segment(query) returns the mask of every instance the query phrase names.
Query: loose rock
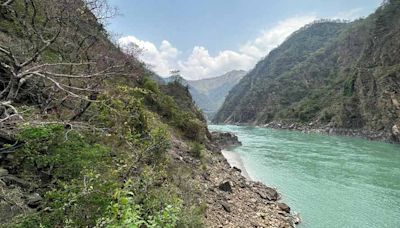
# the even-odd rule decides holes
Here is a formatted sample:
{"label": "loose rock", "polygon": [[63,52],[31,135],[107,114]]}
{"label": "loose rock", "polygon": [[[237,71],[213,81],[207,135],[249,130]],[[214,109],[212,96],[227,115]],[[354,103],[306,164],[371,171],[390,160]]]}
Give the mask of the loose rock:
{"label": "loose rock", "polygon": [[212,132],[212,139],[215,145],[221,149],[224,148],[236,146],[240,146],[241,144],[241,142],[239,141],[237,136],[231,133],[227,132],[223,133],[219,132]]}
{"label": "loose rock", "polygon": [[262,199],[265,199],[271,201],[277,201],[279,199],[279,195],[277,191],[275,189],[267,187],[266,187],[262,189],[258,189],[257,192]]}
{"label": "loose rock", "polygon": [[285,212],[290,213],[290,209],[291,210],[289,206],[287,204],[283,203],[279,203],[276,205],[280,208],[279,209]]}
{"label": "loose rock", "polygon": [[38,193],[35,193],[27,197],[27,204],[29,207],[34,208],[38,207],[43,199]]}
{"label": "loose rock", "polygon": [[232,189],[231,183],[229,181],[225,181],[221,183],[218,188],[222,191],[228,192],[231,193],[233,192]]}
{"label": "loose rock", "polygon": [[234,170],[240,173],[243,171],[241,169],[236,167],[235,165],[233,168],[233,170]]}
{"label": "loose rock", "polygon": [[231,205],[229,203],[222,201],[220,202],[225,211],[229,213],[231,212]]}

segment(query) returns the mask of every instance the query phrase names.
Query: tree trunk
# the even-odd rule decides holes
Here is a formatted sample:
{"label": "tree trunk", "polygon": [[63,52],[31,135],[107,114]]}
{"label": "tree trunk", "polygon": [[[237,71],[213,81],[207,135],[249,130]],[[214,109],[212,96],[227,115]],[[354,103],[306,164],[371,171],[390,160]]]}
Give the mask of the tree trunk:
{"label": "tree trunk", "polygon": [[11,100],[11,101],[15,100],[18,94],[18,91],[19,79],[12,77],[9,83],[10,83],[9,88],[8,95],[7,93],[6,100]]}

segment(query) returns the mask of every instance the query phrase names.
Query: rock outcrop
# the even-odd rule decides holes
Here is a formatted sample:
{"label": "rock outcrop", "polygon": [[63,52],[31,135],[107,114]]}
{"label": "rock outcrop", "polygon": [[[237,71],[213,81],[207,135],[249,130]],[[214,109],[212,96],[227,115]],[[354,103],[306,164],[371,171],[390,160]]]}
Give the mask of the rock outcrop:
{"label": "rock outcrop", "polygon": [[233,147],[242,145],[237,136],[231,133],[227,132],[212,132],[211,135],[212,144],[218,148],[220,149],[225,148]]}

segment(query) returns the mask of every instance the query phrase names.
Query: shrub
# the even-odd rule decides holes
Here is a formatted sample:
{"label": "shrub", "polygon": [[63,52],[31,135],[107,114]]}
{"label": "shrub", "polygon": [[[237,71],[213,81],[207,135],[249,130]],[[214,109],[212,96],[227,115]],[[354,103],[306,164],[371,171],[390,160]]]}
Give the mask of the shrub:
{"label": "shrub", "polygon": [[51,174],[53,179],[69,180],[78,177],[84,169],[93,166],[94,163],[100,162],[107,152],[108,151],[106,147],[96,144],[90,144],[86,142],[85,137],[77,132],[64,129],[63,125],[48,125],[41,127],[30,127],[26,128],[17,136],[18,140],[24,143],[24,146],[16,154],[17,163],[25,168],[29,172],[33,170],[39,170]]}
{"label": "shrub", "polygon": [[191,148],[190,153],[194,158],[201,159],[203,157],[204,145],[201,144],[197,142],[193,143]]}

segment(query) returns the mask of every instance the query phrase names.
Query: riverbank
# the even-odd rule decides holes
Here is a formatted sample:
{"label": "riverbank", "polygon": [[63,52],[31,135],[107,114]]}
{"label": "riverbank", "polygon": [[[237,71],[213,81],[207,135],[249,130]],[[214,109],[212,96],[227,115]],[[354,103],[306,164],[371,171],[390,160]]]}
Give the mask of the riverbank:
{"label": "riverbank", "polygon": [[398,178],[400,163],[399,145],[366,140],[355,137],[335,137],[319,134],[305,134],[298,131],[279,130],[267,128],[229,125],[212,125],[208,127],[214,131],[232,132],[237,135],[244,145],[233,150],[241,155],[252,178],[256,180],[279,189],[283,199],[293,210],[301,213],[302,223],[300,227],[330,227],[334,228],[349,227],[399,227],[399,221],[392,219],[400,214],[400,208],[396,206],[400,204],[400,183]]}
{"label": "riverbank", "polygon": [[[206,201],[207,207],[206,211],[205,224],[206,227],[295,227],[296,223],[301,222],[297,215],[292,215],[289,206],[284,203],[280,202],[280,195],[275,189],[268,187],[261,183],[252,181],[245,177],[247,174],[238,156],[223,149],[232,147],[232,143],[238,145],[237,137],[234,136],[230,137],[225,133],[212,133],[213,139],[208,148],[211,153],[209,157],[208,166],[206,172],[201,175],[201,182],[206,189]],[[231,167],[228,160],[236,162],[236,165],[242,167]],[[230,142],[225,144],[223,142]]]}
{"label": "riverbank", "polygon": [[270,122],[270,123],[258,126],[260,127],[276,129],[280,129],[298,131],[305,133],[313,133],[331,135],[357,137],[375,141],[379,141],[391,143],[400,143],[400,126],[396,125],[393,126],[391,131],[375,131],[363,129],[336,128],[332,127],[328,125],[323,126],[312,123],[306,124],[296,123],[274,122]]}
{"label": "riverbank", "polygon": [[241,170],[241,173],[246,179],[251,180],[251,178],[248,173],[245,167],[242,159],[239,154],[228,150],[223,150],[221,151],[224,157],[225,157],[232,168],[236,168],[235,167]]}

